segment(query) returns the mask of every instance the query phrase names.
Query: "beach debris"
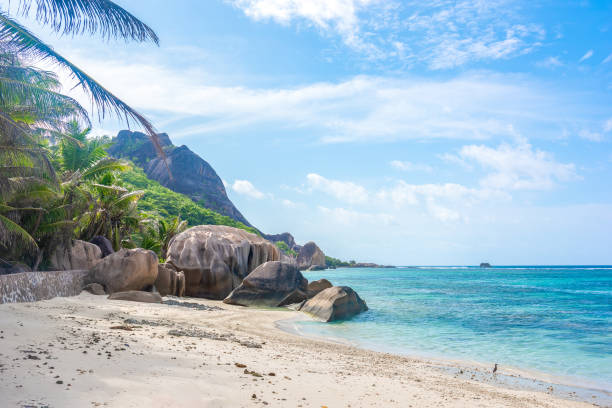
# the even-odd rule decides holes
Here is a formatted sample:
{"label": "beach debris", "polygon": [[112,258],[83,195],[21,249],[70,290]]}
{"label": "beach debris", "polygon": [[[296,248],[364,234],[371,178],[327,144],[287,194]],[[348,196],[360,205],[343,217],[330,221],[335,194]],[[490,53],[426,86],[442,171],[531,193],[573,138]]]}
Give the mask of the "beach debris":
{"label": "beach debris", "polygon": [[275,376],[277,375],[273,372],[271,372],[267,374],[269,375],[267,376]]}
{"label": "beach debris", "polygon": [[110,329],[119,330],[132,331],[134,327],[127,325],[124,324],[122,325],[111,326]]}
{"label": "beach debris", "polygon": [[186,302],[178,301],[171,299],[167,299],[161,303],[172,306],[177,306],[195,309],[198,310],[207,311],[226,310],[222,308],[217,306],[209,306],[193,302]]}
{"label": "beach debris", "polygon": [[494,373],[496,373],[498,368],[498,364],[496,362],[492,371]]}
{"label": "beach debris", "polygon": [[168,335],[180,337],[188,337],[205,338],[213,340],[224,341],[229,341],[237,343],[245,347],[250,348],[262,348],[261,344],[252,341],[239,339],[231,334],[219,334],[215,332],[211,332],[203,330],[197,329],[173,329],[168,332]]}
{"label": "beach debris", "polygon": [[139,326],[168,326],[168,324],[157,321],[145,320],[141,320],[130,318],[124,320],[124,324],[128,325]]}
{"label": "beach debris", "polygon": [[261,374],[251,370],[245,369],[244,372],[244,374],[249,374],[255,377],[262,377],[262,375]]}
{"label": "beach debris", "polygon": [[245,368],[248,367],[244,364],[239,363],[235,363],[235,366],[239,368]]}
{"label": "beach debris", "polygon": [[257,397],[256,394],[252,394],[251,398],[254,399],[258,398]]}

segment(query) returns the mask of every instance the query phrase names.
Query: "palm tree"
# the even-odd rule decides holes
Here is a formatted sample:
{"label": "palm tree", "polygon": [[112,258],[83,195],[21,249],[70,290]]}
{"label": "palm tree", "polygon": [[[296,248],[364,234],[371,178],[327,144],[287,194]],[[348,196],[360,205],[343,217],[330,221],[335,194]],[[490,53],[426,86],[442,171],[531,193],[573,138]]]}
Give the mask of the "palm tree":
{"label": "palm tree", "polygon": [[[59,200],[59,184],[42,137],[63,132],[68,117],[89,124],[88,114],[75,100],[59,93],[59,82],[55,74],[24,65],[22,60],[50,61],[60,68],[65,69],[90,98],[100,119],[111,112],[122,118],[129,124],[134,121],[142,125],[152,139],[160,155],[164,156],[154,129],[149,121],[28,30],[4,10],[0,9],[0,249],[38,249],[36,233],[53,236],[53,229],[72,221],[65,215],[71,204]],[[99,34],[105,38],[120,38],[142,42],[151,41],[158,45],[158,38],[152,29],[128,12],[109,0],[19,0],[15,2],[22,17],[34,15],[35,19],[62,34]],[[76,172],[79,178],[94,178],[118,164],[103,158]],[[42,196],[53,197],[54,206],[43,208],[37,200]],[[130,202],[131,197],[123,197],[123,201]]]}

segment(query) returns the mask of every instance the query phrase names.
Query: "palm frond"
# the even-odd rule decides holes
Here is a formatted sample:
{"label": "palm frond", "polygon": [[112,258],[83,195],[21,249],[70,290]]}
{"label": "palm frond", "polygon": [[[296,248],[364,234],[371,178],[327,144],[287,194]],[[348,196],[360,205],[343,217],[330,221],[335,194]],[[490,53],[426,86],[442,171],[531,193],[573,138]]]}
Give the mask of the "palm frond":
{"label": "palm frond", "polygon": [[147,132],[160,156],[166,159],[158,137],[152,125],[147,119],[105,88],[82,70],[59,54],[23,26],[3,12],[0,12],[0,41],[11,45],[17,53],[44,60],[50,60],[68,71],[70,75],[90,98],[97,109],[99,119],[103,118],[108,114],[114,114],[118,117],[125,119],[128,125],[133,121],[140,124]]}
{"label": "palm frond", "polygon": [[[36,12],[35,16],[38,21],[46,25],[50,25],[55,31],[64,34],[81,34],[86,33],[93,34],[98,33],[107,38],[122,38],[141,42],[151,41],[158,45],[159,39],[153,30],[130,13],[111,1],[107,0],[35,0]],[[28,15],[32,4],[32,0],[21,0],[21,10],[23,15]]]}
{"label": "palm frond", "polygon": [[8,248],[9,248],[15,245],[23,245],[29,249],[36,249],[39,247],[33,237],[24,229],[19,225],[10,219],[0,214],[0,244]]}

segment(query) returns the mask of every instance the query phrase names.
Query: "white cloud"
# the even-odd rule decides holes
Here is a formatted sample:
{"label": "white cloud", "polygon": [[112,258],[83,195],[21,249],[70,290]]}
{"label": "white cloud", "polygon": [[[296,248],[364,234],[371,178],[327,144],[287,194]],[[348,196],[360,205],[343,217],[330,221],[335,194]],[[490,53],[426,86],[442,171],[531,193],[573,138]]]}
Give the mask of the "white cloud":
{"label": "white cloud", "polygon": [[598,132],[594,132],[584,129],[579,132],[579,137],[586,140],[594,142],[601,142],[605,139],[604,138],[602,134]]}
{"label": "white cloud", "polygon": [[602,64],[605,64],[611,61],[612,61],[612,53],[608,55],[602,62]]}
{"label": "white cloud", "polygon": [[334,208],[329,208],[322,206],[318,206],[318,210],[329,219],[330,222],[336,223],[348,226],[363,226],[364,223],[374,224],[379,226],[382,225],[390,225],[394,223],[395,217],[392,215],[384,213],[366,213],[338,207]]}
{"label": "white cloud", "polygon": [[579,62],[582,62],[587,60],[593,56],[594,52],[593,50],[589,50],[580,58]]}
{"label": "white cloud", "polygon": [[612,131],[612,118],[611,118],[607,120],[604,125],[604,130],[605,132],[609,132]]}
{"label": "white cloud", "polygon": [[402,171],[413,171],[432,172],[433,168],[431,166],[423,164],[417,164],[407,161],[392,160],[390,163],[391,166],[396,169]]}
{"label": "white cloud", "polygon": [[294,208],[297,207],[297,204],[294,202],[288,199],[283,199],[281,202],[283,206],[290,208]]}
{"label": "white cloud", "polygon": [[368,201],[368,194],[365,188],[355,183],[328,179],[315,173],[307,174],[307,183],[312,190],[320,191],[333,196],[342,201],[350,203],[362,203]]}
{"label": "white cloud", "polygon": [[272,20],[286,26],[295,20],[306,21],[322,31],[333,31],[338,33],[347,45],[358,48],[363,47],[360,35],[360,23],[358,15],[359,11],[364,9],[373,4],[375,0],[310,0],[306,1],[298,0],[231,0],[232,4],[243,11],[247,16],[256,20]]}
{"label": "white cloud", "polygon": [[436,80],[419,78],[399,79],[365,76],[359,76],[340,82],[322,82],[290,87],[255,88],[251,87],[214,85],[205,73],[168,68],[159,64],[82,58],[76,53],[75,62],[132,106],[163,118],[180,117],[182,121],[174,123],[173,139],[193,135],[219,134],[223,132],[250,129],[255,125],[263,125],[278,129],[291,129],[293,133],[304,132],[328,143],[344,142],[442,139],[485,140],[494,137],[513,136],[517,129],[524,133],[537,126],[539,135],[553,137],[564,126],[571,127],[578,115],[571,107],[571,98],[515,76],[486,73],[470,74],[447,80]]}
{"label": "white cloud", "polygon": [[531,145],[524,141],[515,146],[511,146],[507,144],[502,144],[497,148],[493,148],[482,145],[472,145],[464,146],[459,152],[459,157],[467,161],[472,161],[479,164],[486,170],[493,171],[483,178],[480,183],[482,187],[498,190],[543,190],[553,188],[557,182],[574,180],[578,178],[574,163],[558,163],[550,153],[539,150],[534,150]]}
{"label": "white cloud", "polygon": [[539,25],[527,23],[512,0],[492,0],[484,1],[462,0],[438,0],[434,2],[384,0],[226,0],[255,20],[271,20],[284,25],[305,22],[323,33],[338,35],[348,46],[365,54],[368,58],[385,59],[394,58],[405,63],[424,62],[433,69],[453,68],[476,60],[503,59],[526,53],[537,47],[546,34]]}
{"label": "white cloud", "polygon": [[266,195],[262,192],[256,189],[250,181],[246,180],[235,180],[232,186],[233,191],[239,194],[245,195],[255,199],[263,199]]}
{"label": "white cloud", "polygon": [[545,60],[537,62],[536,65],[539,67],[549,68],[553,68],[560,67],[564,65],[559,58],[560,57],[554,57],[550,57],[545,59]]}

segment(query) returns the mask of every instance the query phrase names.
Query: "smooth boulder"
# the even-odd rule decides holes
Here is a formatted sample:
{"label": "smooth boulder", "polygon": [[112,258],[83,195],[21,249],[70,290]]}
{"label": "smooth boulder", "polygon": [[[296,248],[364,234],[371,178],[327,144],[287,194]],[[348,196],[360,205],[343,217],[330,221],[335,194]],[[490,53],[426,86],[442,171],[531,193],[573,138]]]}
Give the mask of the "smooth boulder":
{"label": "smooth boulder", "polygon": [[54,250],[49,259],[49,264],[50,270],[81,270],[90,269],[102,260],[102,253],[100,249],[97,245],[87,242],[79,240],[74,240],[68,246],[61,245]]}
{"label": "smooth boulder", "polygon": [[117,292],[108,296],[108,300],[114,300],[131,301],[147,303],[162,303],[162,297],[157,293],[148,292],[142,291],[136,291],[134,290],[132,291]]}
{"label": "smooth boulder", "polygon": [[90,283],[83,288],[83,291],[86,291],[94,295],[105,295],[106,293],[103,286],[97,283]]}
{"label": "smooth boulder", "polygon": [[170,295],[175,296],[183,296],[185,289],[185,281],[184,272],[176,271],[172,265],[168,264],[158,264],[158,275],[155,283],[155,287],[161,296],[166,296]]}
{"label": "smooth boulder", "polygon": [[280,252],[275,245],[259,236],[237,228],[217,225],[199,225],[191,228],[175,236],[170,243],[166,258],[167,263],[185,274],[185,292],[186,296],[223,299],[235,288],[241,284],[242,280],[258,266],[269,261],[276,261],[280,259]]}
{"label": "smooth boulder", "polygon": [[234,289],[224,301],[224,303],[246,306],[277,307],[300,302],[307,298],[307,292],[308,282],[294,265],[280,262],[281,261],[272,261],[261,265],[252,272],[242,281],[241,285]]}
{"label": "smooth boulder", "polygon": [[320,280],[310,282],[308,285],[307,289],[308,297],[311,298],[318,294],[320,292],[324,290],[333,286],[329,280],[325,279],[318,279]]}
{"label": "smooth boulder", "polygon": [[314,266],[319,266],[324,268],[326,264],[325,256],[321,249],[313,242],[308,242],[302,247],[299,252],[296,260],[298,269],[301,270],[307,270]]}
{"label": "smooth boulder", "polygon": [[158,273],[158,260],[157,255],[152,251],[139,248],[135,249],[122,249],[104,258],[90,270],[90,275],[91,281],[103,285],[109,294],[132,290],[140,290],[155,283]]}
{"label": "smooth boulder", "polygon": [[115,252],[112,245],[111,241],[107,238],[103,236],[96,236],[91,239],[90,243],[91,243],[99,247],[101,251],[102,255],[103,258]]}
{"label": "smooth boulder", "polygon": [[360,313],[368,310],[366,303],[359,296],[356,292],[349,287],[345,286],[335,286],[321,291],[317,295],[305,302],[299,310],[309,314],[320,320],[327,322],[348,319]]}

